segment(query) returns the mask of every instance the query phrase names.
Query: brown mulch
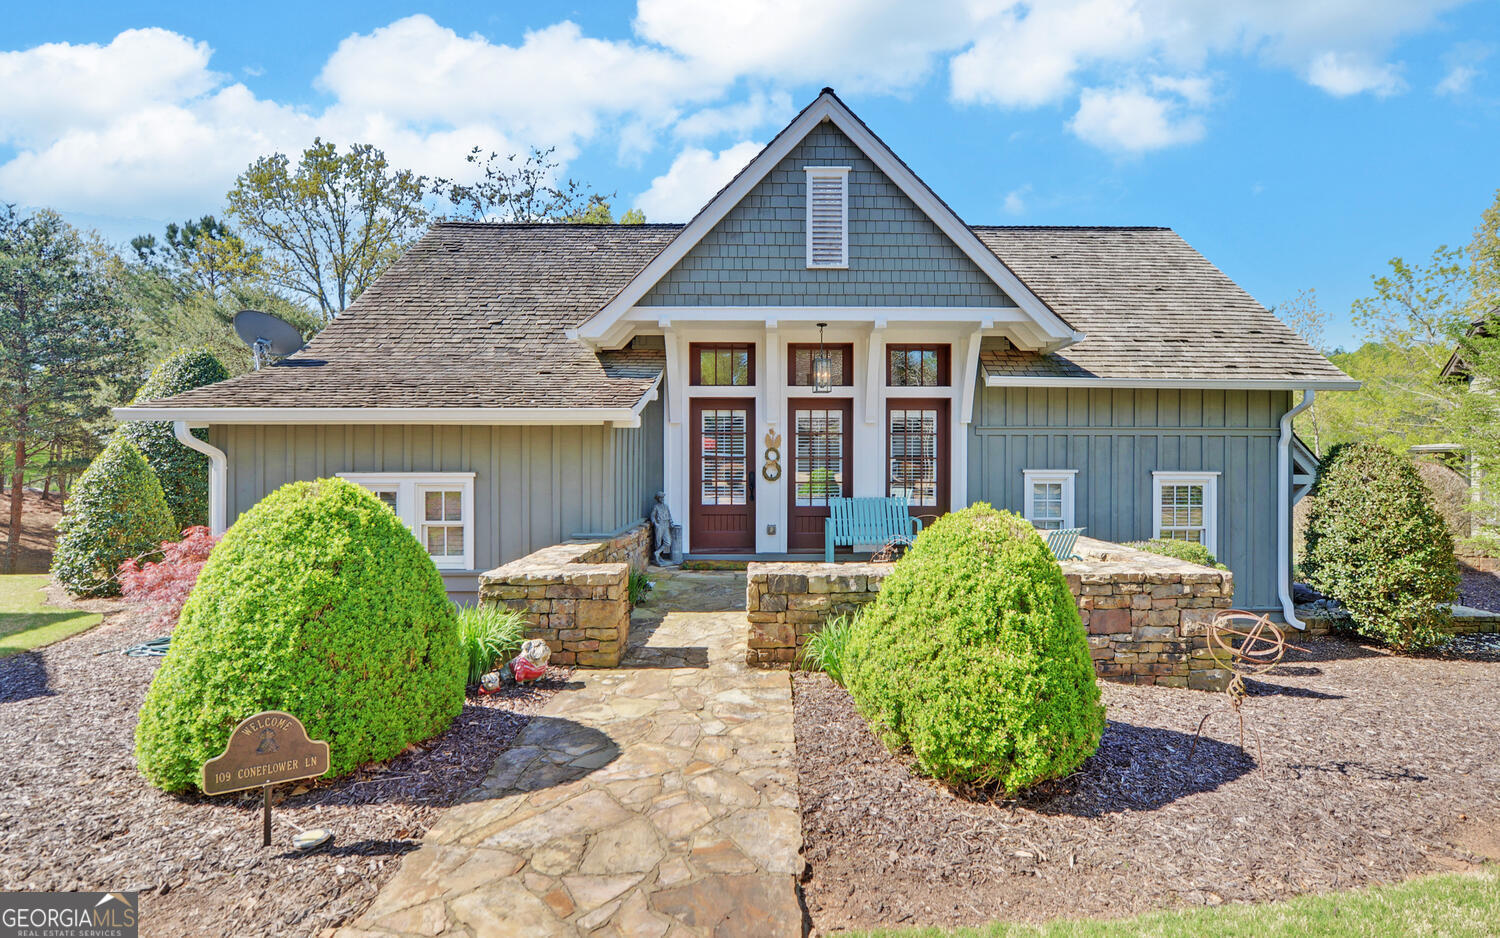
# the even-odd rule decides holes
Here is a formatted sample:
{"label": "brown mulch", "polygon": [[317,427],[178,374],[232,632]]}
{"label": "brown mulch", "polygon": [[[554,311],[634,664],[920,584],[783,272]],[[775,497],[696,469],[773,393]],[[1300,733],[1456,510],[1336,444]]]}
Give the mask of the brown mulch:
{"label": "brown mulch", "polygon": [[1500,612],[1500,573],[1486,573],[1460,560],[1460,604],[1484,610]]}
{"label": "brown mulch", "polygon": [[[26,489],[23,500],[20,548],[15,573],[45,573],[50,567],[56,527],[61,515],[63,499],[54,492],[44,499],[39,490]],[[9,542],[9,527],[11,491],[8,487],[0,497],[0,569],[2,569]]]}
{"label": "brown mulch", "polygon": [[1255,683],[1243,708],[1249,724],[1258,724],[1264,760],[1256,763],[1254,735],[1247,735],[1248,757],[1237,745],[1237,722],[1226,712],[1210,719],[1192,763],[1186,756],[1202,714],[1223,706],[1223,695],[1166,688],[1102,684],[1109,722],[1100,750],[1072,776],[1015,801],[963,797],[913,772],[873,737],[843,690],[819,673],[794,677],[797,764],[808,875],[803,887],[807,906],[818,931],[900,924],[973,925],[995,919],[1043,920],[1063,916],[1125,916],[1157,908],[1266,900],[1400,879],[1434,870],[1463,869],[1500,854],[1500,644],[1476,642],[1472,658],[1398,658],[1337,639],[1305,641],[1312,654],[1290,653],[1287,663]]}
{"label": "brown mulch", "polygon": [[[554,668],[536,684],[495,697],[469,701],[447,732],[394,758],[337,781],[277,788],[273,795],[273,847],[261,848],[259,791],[215,798],[167,795],[147,785],[135,769],[133,736],[139,704],[160,659],[127,658],[117,650],[154,635],[133,612],[118,613],[94,630],[44,649],[0,660],[0,734],[7,757],[0,759],[0,891],[30,890],[141,891],[142,936],[263,935],[317,935],[360,914],[442,811],[475,785],[536,710],[568,681],[569,671]],[[336,835],[332,843],[303,855],[289,847],[298,828],[326,827]]]}

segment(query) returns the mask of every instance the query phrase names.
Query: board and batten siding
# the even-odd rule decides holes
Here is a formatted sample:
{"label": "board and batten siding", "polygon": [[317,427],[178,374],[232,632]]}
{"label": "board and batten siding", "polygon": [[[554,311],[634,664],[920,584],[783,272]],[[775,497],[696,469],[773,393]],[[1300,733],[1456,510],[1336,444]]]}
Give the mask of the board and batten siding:
{"label": "board and batten siding", "polygon": [[[833,123],[820,123],[637,303],[641,306],[855,306],[996,307],[1016,305],[972,260]],[[810,166],[848,166],[848,269],[808,269],[806,250],[806,168]]]}
{"label": "board and batten siding", "polygon": [[980,385],[969,431],[969,502],[982,500],[1020,513],[1023,509],[1023,469],[1074,469],[1075,522],[1091,537],[1118,542],[1150,538],[1153,532],[1153,471],[1218,471],[1217,556],[1235,574],[1235,606],[1262,609],[1277,607],[1276,552],[1277,449],[1280,418],[1291,404],[1288,391],[1233,390],[989,388]]}
{"label": "board and batten siding", "polygon": [[230,523],[268,494],[287,482],[327,477],[346,472],[475,472],[475,571],[443,571],[449,594],[458,601],[473,600],[477,574],[577,534],[609,532],[643,517],[661,483],[660,401],[648,405],[640,428],[626,429],[596,426],[317,425],[216,425],[210,429],[210,441],[226,453],[228,464],[228,518]]}

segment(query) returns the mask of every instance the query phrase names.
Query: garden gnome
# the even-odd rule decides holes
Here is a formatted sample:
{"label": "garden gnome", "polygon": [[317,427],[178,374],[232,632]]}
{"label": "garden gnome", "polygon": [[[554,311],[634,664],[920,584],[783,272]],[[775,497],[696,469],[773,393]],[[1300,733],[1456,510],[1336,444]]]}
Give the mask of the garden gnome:
{"label": "garden gnome", "polygon": [[652,527],[653,541],[652,561],[658,566],[668,566],[671,562],[672,537],[671,533],[672,521],[670,511],[665,502],[665,492],[659,491],[655,494],[655,504],[651,510],[649,519]]}
{"label": "garden gnome", "polygon": [[480,693],[485,694],[497,693],[503,686],[515,683],[527,683],[535,680],[545,674],[551,652],[550,646],[542,639],[529,639],[523,643],[519,654],[500,669],[485,673],[481,678]]}

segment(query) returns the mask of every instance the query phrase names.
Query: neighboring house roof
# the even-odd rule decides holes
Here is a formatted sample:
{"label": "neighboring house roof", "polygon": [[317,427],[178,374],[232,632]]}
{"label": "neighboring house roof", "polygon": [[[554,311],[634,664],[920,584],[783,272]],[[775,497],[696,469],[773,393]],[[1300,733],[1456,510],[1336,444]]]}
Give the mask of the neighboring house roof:
{"label": "neighboring house roof", "polygon": [[[131,410],[257,408],[358,408],[374,421],[383,409],[452,409],[455,417],[479,409],[577,409],[580,421],[604,410],[637,410],[663,371],[664,353],[651,349],[593,352],[565,334],[587,320],[673,240],[682,226],[439,223],[306,347],[280,364]],[[1021,352],[1002,340],[985,346],[980,361],[990,384],[1190,384],[1274,382],[1278,386],[1357,386],[1168,228],[982,227],[972,230],[1086,339],[1058,353]]]}
{"label": "neighboring house roof", "polygon": [[[1454,350],[1440,372],[1440,378],[1460,378],[1466,380],[1472,378],[1469,364],[1462,357],[1462,343]],[[1488,338],[1491,333],[1489,327],[1490,323],[1500,318],[1500,307],[1488,311],[1472,320],[1465,334],[1465,339]]]}
{"label": "neighboring house roof", "polygon": [[1262,382],[1285,387],[1355,387],[1359,386],[1170,229],[1012,226],[974,228],[981,240],[1086,338],[1078,343],[1046,356],[1020,351],[1003,343],[983,349],[981,361],[989,384],[1122,384],[1198,386],[1215,383],[1252,387]]}

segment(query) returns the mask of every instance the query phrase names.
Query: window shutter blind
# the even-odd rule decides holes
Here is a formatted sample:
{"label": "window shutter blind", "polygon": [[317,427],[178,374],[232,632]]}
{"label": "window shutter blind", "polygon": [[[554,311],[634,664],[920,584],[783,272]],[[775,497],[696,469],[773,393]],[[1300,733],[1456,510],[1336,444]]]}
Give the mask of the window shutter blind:
{"label": "window shutter blind", "polygon": [[848,167],[808,167],[807,172],[807,234],[806,260],[808,268],[844,268],[848,266]]}

